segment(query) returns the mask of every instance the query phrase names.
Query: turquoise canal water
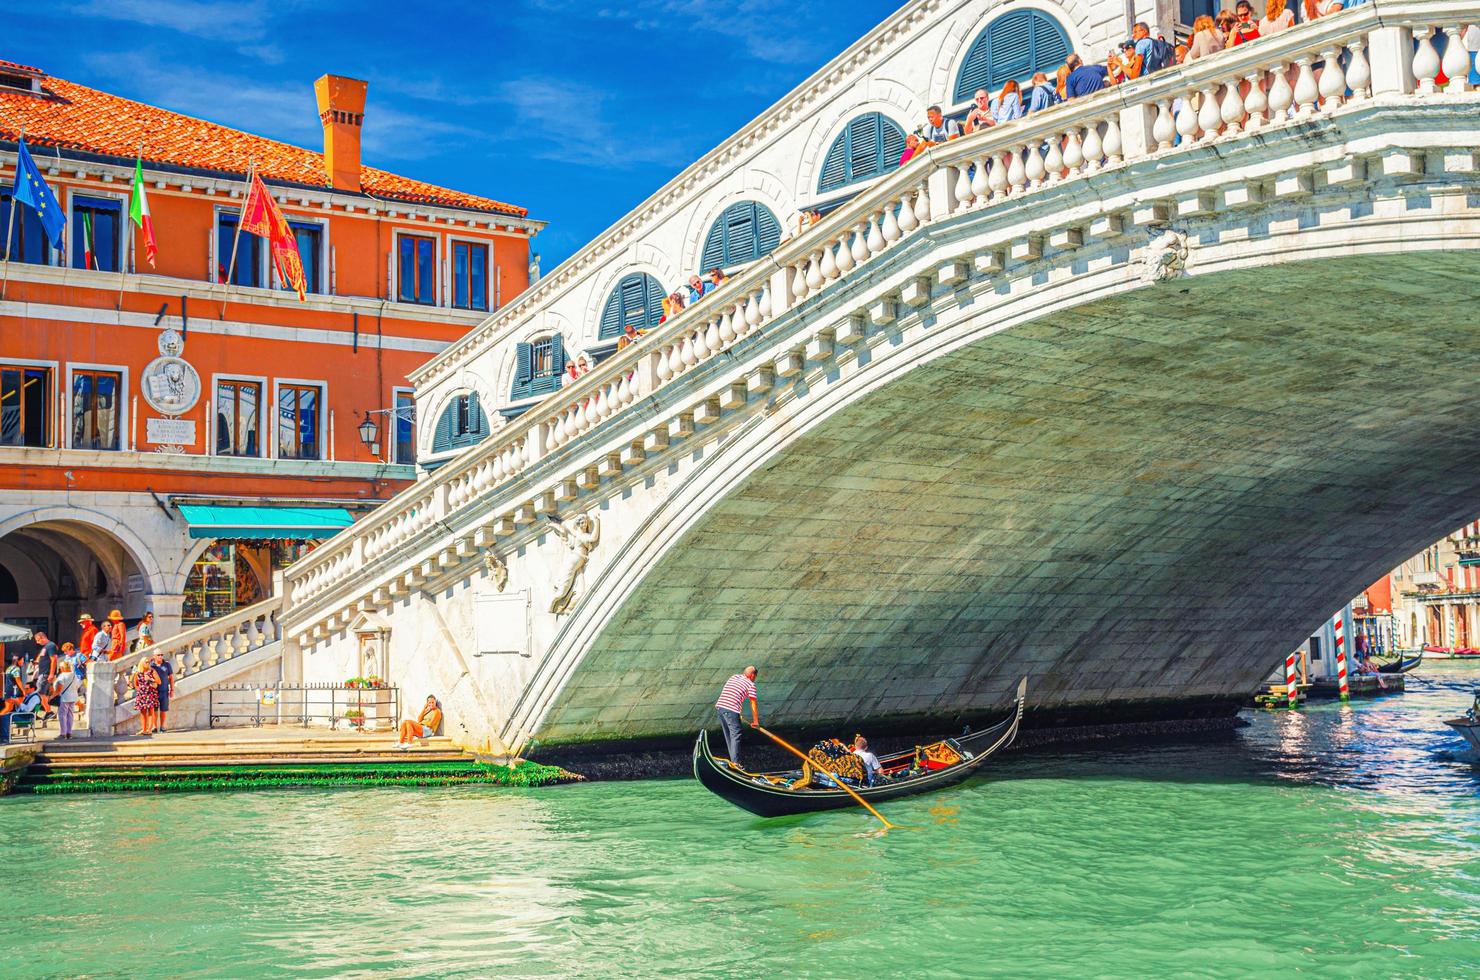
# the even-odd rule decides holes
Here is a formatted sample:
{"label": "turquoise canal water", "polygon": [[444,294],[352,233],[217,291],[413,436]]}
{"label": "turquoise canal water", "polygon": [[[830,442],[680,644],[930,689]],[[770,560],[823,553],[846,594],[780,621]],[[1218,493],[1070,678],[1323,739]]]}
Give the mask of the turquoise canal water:
{"label": "turquoise canal water", "polygon": [[396,789],[0,799],[0,860],[8,879],[0,899],[0,973],[7,976],[252,977],[287,976],[1049,976],[1082,977],[1251,976],[1472,978],[1480,975],[1480,766],[1439,721],[1465,707],[1480,668],[1425,668],[1405,697],[1251,717],[1252,726],[1216,742],[1010,753],[986,776],[953,790],[888,806],[890,819],[913,828],[878,836],[858,811],[758,822],[684,780],[586,785],[542,791]]}

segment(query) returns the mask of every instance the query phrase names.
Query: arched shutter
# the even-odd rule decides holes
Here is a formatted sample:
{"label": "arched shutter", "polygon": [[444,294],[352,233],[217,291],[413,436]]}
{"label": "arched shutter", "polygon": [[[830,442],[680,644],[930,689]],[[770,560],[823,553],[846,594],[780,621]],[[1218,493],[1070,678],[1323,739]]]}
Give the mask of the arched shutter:
{"label": "arched shutter", "polygon": [[897,169],[904,148],[905,136],[903,129],[891,119],[879,113],[869,113],[853,119],[835,141],[825,158],[819,182],[819,192],[828,192],[856,182],[867,180]]}
{"label": "arched shutter", "polygon": [[779,245],[781,230],[779,221],[766,206],[750,201],[744,201],[728,206],[709,231],[701,260],[701,272],[717,267],[729,268],[751,262],[773,250]]}
{"label": "arched shutter", "polygon": [[621,315],[620,290],[613,292],[608,298],[602,312],[598,334],[599,338],[615,337],[622,332]]}
{"label": "arched shutter", "polygon": [[612,292],[604,306],[598,335],[601,340],[620,336],[628,323],[639,329],[648,329],[657,325],[662,315],[661,303],[664,295],[662,287],[652,276],[642,273],[634,273],[623,278]]}
{"label": "arched shutter", "polygon": [[725,241],[724,236],[726,225],[724,215],[713,224],[706,237],[700,260],[701,267],[706,269],[725,265]]}
{"label": "arched shutter", "polygon": [[1034,10],[1018,10],[996,18],[988,24],[971,45],[959,71],[954,91],[954,102],[968,101],[978,89],[986,89],[994,94],[1009,79],[1026,80],[1039,71],[1051,73],[1064,63],[1070,52],[1068,36],[1056,20],[1047,14]]}
{"label": "arched shutter", "polygon": [[781,226],[779,221],[773,213],[765,206],[757,205],[757,258],[773,251],[779,246],[781,235]]}
{"label": "arched shutter", "polygon": [[433,439],[432,448],[433,453],[441,452],[452,448],[453,432],[456,420],[459,398],[452,398],[442,412],[438,420]]}

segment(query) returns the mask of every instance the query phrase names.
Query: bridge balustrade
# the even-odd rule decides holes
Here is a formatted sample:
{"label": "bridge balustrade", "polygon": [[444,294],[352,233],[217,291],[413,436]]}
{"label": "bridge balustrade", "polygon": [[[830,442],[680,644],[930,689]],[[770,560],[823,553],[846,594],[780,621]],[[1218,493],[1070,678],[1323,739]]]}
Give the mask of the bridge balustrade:
{"label": "bridge balustrade", "polygon": [[[751,337],[788,311],[823,295],[834,283],[866,274],[878,257],[932,224],[1015,204],[1026,195],[1152,158],[1309,123],[1353,103],[1447,98],[1468,91],[1469,60],[1459,36],[1464,24],[1480,21],[1480,2],[1371,3],[938,146],[930,148],[678,315],[452,461],[287,572],[296,630],[304,626],[299,609],[323,612],[344,590],[366,591],[358,606],[405,593],[418,573],[405,570],[372,589],[364,570],[426,546],[429,534],[454,524],[457,513],[484,503],[492,492],[518,481],[542,458],[573,443]],[[549,488],[525,487],[522,500],[420,566],[426,577],[523,528],[647,454],[667,447],[667,438],[654,432],[645,440],[586,461],[572,474],[549,473]],[[861,326],[821,332],[803,349],[777,350],[773,368],[750,379],[751,393],[766,390],[771,378],[795,376],[825,346],[858,342]],[[1068,226],[973,258],[975,273],[999,273],[1006,263],[1036,260],[1043,245],[1074,246],[1087,230]],[[744,390],[703,395],[688,416],[700,426],[745,403]],[[916,307],[929,300],[929,281],[905,282],[899,301]],[[1258,204],[1253,187],[1227,193],[1226,206]],[[1115,218],[1090,224],[1087,234],[1118,235]],[[348,623],[356,603],[348,600],[329,620],[330,626]],[[870,310],[874,325],[894,319],[892,308]],[[1431,38],[1438,32],[1449,38],[1441,58]],[[969,270],[941,270],[943,283]]]}

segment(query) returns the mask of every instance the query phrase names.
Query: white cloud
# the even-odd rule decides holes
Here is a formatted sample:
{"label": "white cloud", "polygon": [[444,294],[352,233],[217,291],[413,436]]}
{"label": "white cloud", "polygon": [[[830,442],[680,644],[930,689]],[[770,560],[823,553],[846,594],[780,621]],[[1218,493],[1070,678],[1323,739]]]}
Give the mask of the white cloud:
{"label": "white cloud", "polygon": [[125,22],[170,30],[203,39],[241,43],[246,43],[262,38],[266,31],[269,8],[265,0],[81,0],[67,5],[70,14]]}

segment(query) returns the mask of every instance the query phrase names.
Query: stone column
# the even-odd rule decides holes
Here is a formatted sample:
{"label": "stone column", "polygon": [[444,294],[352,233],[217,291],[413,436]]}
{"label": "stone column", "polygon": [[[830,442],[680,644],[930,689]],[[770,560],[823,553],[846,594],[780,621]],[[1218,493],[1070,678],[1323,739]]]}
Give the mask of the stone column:
{"label": "stone column", "polygon": [[181,632],[184,594],[153,593],[145,597],[145,609],[154,613],[153,635],[156,642],[169,638]]}
{"label": "stone column", "polygon": [[127,659],[114,662],[103,660],[88,664],[88,675],[86,693],[87,708],[85,722],[91,738],[110,738],[114,735],[115,715],[115,697],[114,686],[119,664],[127,664]]}
{"label": "stone column", "polygon": [[1372,75],[1372,90],[1374,98],[1385,94],[1409,95],[1415,91],[1416,84],[1412,69],[1414,50],[1411,30],[1405,26],[1391,25],[1377,28],[1369,34],[1368,57]]}

